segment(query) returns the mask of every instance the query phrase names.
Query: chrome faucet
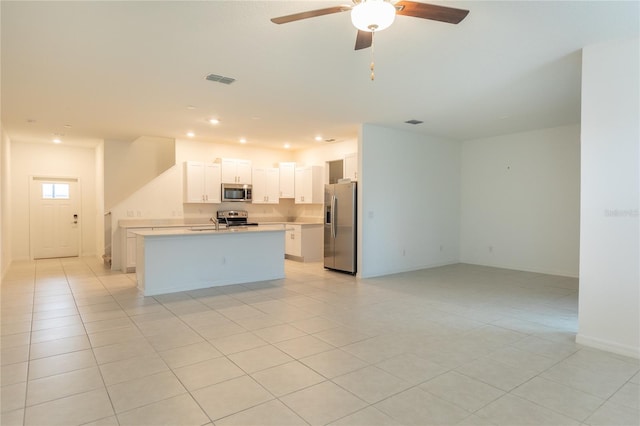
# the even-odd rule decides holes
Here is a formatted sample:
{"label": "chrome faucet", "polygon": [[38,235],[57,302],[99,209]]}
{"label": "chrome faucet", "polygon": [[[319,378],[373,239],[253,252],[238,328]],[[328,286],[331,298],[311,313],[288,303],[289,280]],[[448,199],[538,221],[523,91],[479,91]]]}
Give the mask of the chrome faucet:
{"label": "chrome faucet", "polygon": [[218,231],[219,229],[219,223],[218,219],[212,216],[210,219],[211,222],[215,224],[215,230]]}

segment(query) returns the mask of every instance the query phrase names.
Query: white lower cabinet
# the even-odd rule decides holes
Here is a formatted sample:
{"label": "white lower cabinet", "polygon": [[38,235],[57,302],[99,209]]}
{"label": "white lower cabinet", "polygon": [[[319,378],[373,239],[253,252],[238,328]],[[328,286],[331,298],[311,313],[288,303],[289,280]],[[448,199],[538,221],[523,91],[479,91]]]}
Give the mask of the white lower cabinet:
{"label": "white lower cabinet", "polygon": [[136,234],[133,232],[147,230],[150,228],[128,228],[123,230],[122,247],[121,251],[122,255],[121,259],[121,268],[122,272],[126,273],[135,271],[136,261]]}
{"label": "white lower cabinet", "polygon": [[286,257],[295,260],[299,260],[305,262],[314,262],[323,260],[323,224],[287,224],[285,235],[285,253]]}
{"label": "white lower cabinet", "polygon": [[302,249],[301,242],[302,238],[301,225],[287,225],[285,247],[285,254],[287,255],[301,257],[302,255]]}

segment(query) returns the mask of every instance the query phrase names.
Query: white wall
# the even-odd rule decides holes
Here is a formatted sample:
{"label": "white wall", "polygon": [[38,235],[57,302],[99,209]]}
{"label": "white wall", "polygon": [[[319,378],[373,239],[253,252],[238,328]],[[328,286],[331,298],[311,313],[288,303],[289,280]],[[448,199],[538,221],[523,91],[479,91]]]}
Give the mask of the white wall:
{"label": "white wall", "polygon": [[183,162],[188,160],[205,161],[212,162],[219,158],[237,158],[251,160],[253,167],[277,167],[277,163],[281,161],[293,161],[293,152],[254,147],[249,144],[243,145],[218,144],[205,142],[201,142],[194,140],[176,140],[176,162]]}
{"label": "white wall", "polygon": [[11,244],[13,260],[24,260],[30,258],[29,215],[29,188],[31,176],[62,177],[79,177],[82,198],[81,211],[81,256],[96,255],[96,163],[95,149],[76,146],[45,144],[11,141],[11,223],[12,237]]}
{"label": "white wall", "polygon": [[521,270],[578,277],[580,190],[580,128],[575,125],[467,141],[462,144],[461,221],[461,262]]}
{"label": "white wall", "polygon": [[328,143],[324,142],[319,142],[317,146],[303,150],[297,151],[295,153],[294,161],[302,166],[318,165],[323,166],[326,161],[343,160],[346,154],[354,153],[358,151],[358,140],[356,139],[339,142]]}
{"label": "white wall", "polygon": [[144,136],[130,142],[110,140],[103,149],[104,153],[104,205],[108,210],[113,207],[160,174],[175,164],[175,139]]}
{"label": "white wall", "polygon": [[0,278],[4,276],[12,260],[11,237],[11,164],[10,160],[11,154],[11,142],[5,133],[0,122]]}
{"label": "white wall", "polygon": [[95,209],[95,218],[96,228],[95,232],[96,238],[96,249],[95,253],[99,257],[103,255],[105,251],[105,215],[106,211],[105,206],[105,187],[104,183],[105,179],[104,164],[104,140],[96,146],[94,151],[95,157]]}
{"label": "white wall", "polygon": [[457,262],[459,257],[460,183],[460,142],[366,124],[362,126],[358,149],[360,166],[359,199],[360,218],[359,269],[361,277],[369,277]]}
{"label": "white wall", "polygon": [[637,39],[618,41],[584,47],[583,52],[582,89],[582,150],[579,325],[578,343],[640,358],[640,222],[638,210],[640,202],[640,139],[639,120],[640,114],[639,59],[640,43]]}

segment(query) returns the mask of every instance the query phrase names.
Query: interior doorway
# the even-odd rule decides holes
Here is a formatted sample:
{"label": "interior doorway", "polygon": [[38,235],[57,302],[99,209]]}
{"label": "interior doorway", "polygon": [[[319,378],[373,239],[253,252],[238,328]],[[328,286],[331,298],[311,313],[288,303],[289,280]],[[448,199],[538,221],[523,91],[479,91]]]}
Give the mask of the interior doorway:
{"label": "interior doorway", "polygon": [[33,259],[68,257],[74,257],[79,255],[80,227],[80,200],[79,183],[77,178],[67,178],[33,177],[30,186],[30,236],[31,254]]}
{"label": "interior doorway", "polygon": [[327,163],[329,171],[329,179],[328,184],[336,184],[339,180],[343,178],[343,160],[335,160],[333,161],[328,161]]}

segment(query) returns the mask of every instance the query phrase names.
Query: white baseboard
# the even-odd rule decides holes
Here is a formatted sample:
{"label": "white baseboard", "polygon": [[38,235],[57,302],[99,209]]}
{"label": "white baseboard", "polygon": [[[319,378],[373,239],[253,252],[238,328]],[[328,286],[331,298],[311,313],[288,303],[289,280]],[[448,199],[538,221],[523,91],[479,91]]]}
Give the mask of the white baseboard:
{"label": "white baseboard", "polygon": [[358,276],[360,278],[372,278],[400,273],[416,271],[426,269],[451,265],[457,264],[460,262],[457,260],[449,260],[447,261],[417,265],[403,267],[401,268],[396,268],[374,271],[369,271],[363,276],[359,271]]}
{"label": "white baseboard", "polygon": [[586,346],[629,357],[640,359],[640,347],[635,347],[597,338],[586,336],[582,334],[578,334],[576,337],[576,343]]}
{"label": "white baseboard", "polygon": [[529,272],[572,278],[579,278],[578,274],[572,272],[557,270],[553,270],[537,268],[525,267],[510,265],[499,263],[493,263],[477,262],[479,261],[461,259],[460,263],[482,266],[494,267],[495,268],[512,270],[517,271]]}

